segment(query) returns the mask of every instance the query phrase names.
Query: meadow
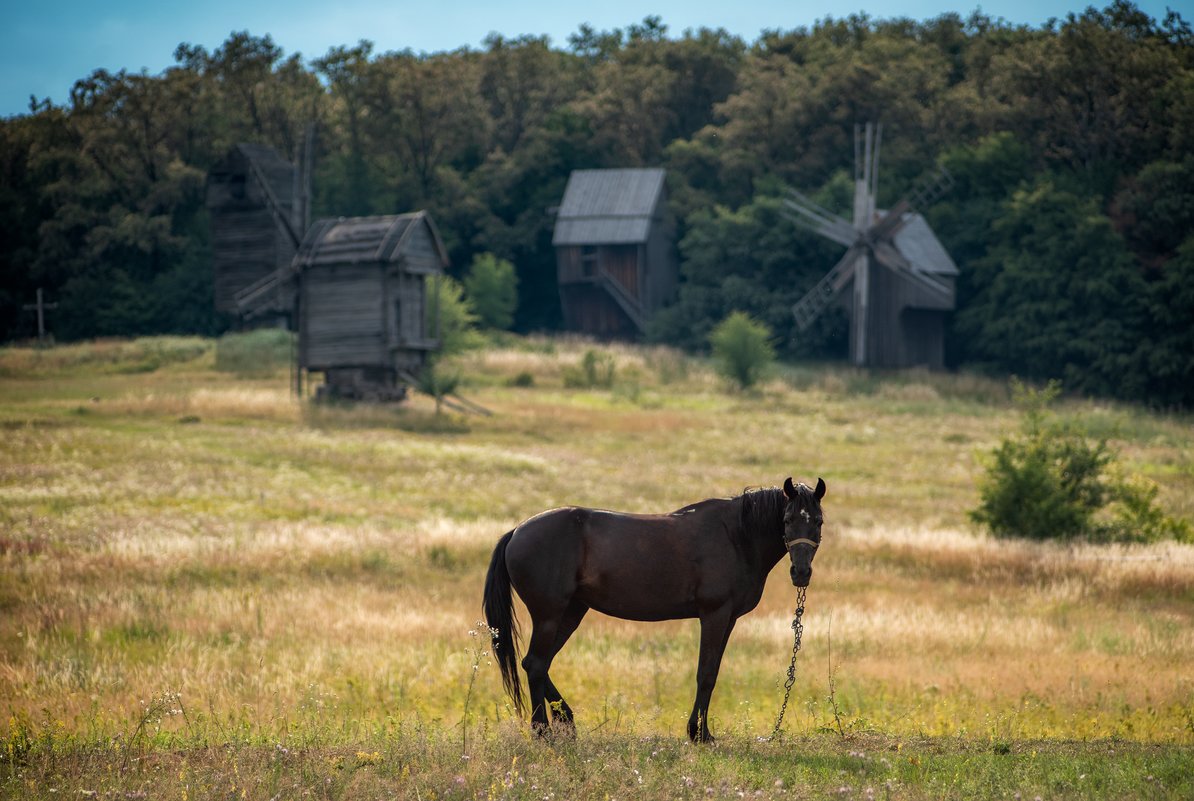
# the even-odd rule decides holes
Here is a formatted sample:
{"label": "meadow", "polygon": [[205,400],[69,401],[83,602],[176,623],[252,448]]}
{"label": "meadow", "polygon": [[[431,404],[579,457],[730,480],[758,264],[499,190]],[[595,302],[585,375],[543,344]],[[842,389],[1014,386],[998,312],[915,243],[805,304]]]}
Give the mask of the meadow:
{"label": "meadow", "polygon": [[[1194,788],[1194,544],[1098,545],[995,540],[969,524],[984,454],[1018,425],[1004,381],[964,374],[876,373],[822,365],[783,366],[754,393],[733,392],[701,361],[669,349],[602,345],[567,339],[504,337],[457,359],[464,394],[494,415],[436,414],[433,401],[419,396],[400,406],[318,405],[291,396],[286,367],[266,360],[221,362],[214,341],[171,337],[0,352],[0,798],[410,798],[414,799],[733,798],[1193,798]],[[779,484],[788,476],[827,482],[825,542],[815,564],[796,683],[781,737],[769,743],[790,652],[793,589],[781,561],[758,608],[739,622],[729,644],[711,711],[716,746],[690,746],[683,732],[695,689],[697,622],[640,624],[590,614],[553,666],[553,678],[578,714],[576,739],[535,740],[513,713],[479,624],[483,575],[496,539],[527,516],[563,504],[663,513],[699,499]],[[1194,429],[1189,418],[1104,402],[1068,400],[1061,412],[1116,448],[1119,469],[1154,480],[1167,513],[1194,520]],[[596,383],[576,379],[589,350],[611,371]]]}

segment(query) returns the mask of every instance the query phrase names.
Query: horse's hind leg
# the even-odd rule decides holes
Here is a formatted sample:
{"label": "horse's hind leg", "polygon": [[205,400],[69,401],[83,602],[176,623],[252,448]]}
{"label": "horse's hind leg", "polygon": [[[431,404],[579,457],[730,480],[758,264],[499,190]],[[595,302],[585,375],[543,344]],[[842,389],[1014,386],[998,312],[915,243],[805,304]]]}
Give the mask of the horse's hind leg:
{"label": "horse's hind leg", "polygon": [[[555,646],[556,655],[574,632],[587,612],[588,607],[574,600],[569,606],[558,625]],[[574,727],[574,717],[573,712],[548,676],[546,688],[546,700],[552,711],[552,716],[554,720],[570,727]]]}
{"label": "horse's hind leg", "polygon": [[546,733],[549,723],[548,703],[559,710],[558,714],[562,722],[572,724],[572,712],[550,680],[548,671],[555,655],[575,630],[587,610],[586,606],[572,602],[560,613],[553,615],[537,614],[531,609],[533,628],[526,655],[521,664],[527,674],[532,714],[531,719],[533,729],[540,735]]}

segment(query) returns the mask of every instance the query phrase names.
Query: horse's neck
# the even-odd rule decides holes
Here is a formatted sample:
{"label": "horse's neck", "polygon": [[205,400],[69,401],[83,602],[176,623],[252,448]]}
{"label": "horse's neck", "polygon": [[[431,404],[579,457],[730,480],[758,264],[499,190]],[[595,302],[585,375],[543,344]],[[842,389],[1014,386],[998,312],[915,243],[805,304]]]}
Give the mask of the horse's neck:
{"label": "horse's neck", "polygon": [[759,520],[752,524],[747,522],[739,528],[739,536],[745,549],[755,554],[759,562],[759,567],[763,575],[767,575],[786,553],[783,541],[783,525],[782,516],[777,516],[774,522],[767,520]]}

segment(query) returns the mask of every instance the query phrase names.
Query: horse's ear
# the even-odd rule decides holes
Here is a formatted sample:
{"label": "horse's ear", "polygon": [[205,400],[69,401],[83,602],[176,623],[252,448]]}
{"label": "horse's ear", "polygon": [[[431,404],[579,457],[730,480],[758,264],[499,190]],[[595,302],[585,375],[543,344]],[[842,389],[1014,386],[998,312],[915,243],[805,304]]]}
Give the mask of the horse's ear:
{"label": "horse's ear", "polygon": [[783,490],[786,497],[790,500],[794,500],[797,496],[797,492],[793,485],[791,477],[785,479]]}
{"label": "horse's ear", "polygon": [[819,501],[823,498],[826,493],[826,485],[822,478],[819,477],[815,489],[814,494],[815,498]]}

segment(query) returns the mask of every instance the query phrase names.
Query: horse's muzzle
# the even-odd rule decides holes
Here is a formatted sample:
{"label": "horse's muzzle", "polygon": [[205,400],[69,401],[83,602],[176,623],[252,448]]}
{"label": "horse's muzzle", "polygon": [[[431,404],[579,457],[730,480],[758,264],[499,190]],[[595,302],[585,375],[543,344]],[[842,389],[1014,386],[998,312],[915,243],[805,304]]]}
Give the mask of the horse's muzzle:
{"label": "horse's muzzle", "polygon": [[791,579],[795,587],[807,587],[811,580],[812,571],[811,567],[801,569],[793,566],[790,571]]}

